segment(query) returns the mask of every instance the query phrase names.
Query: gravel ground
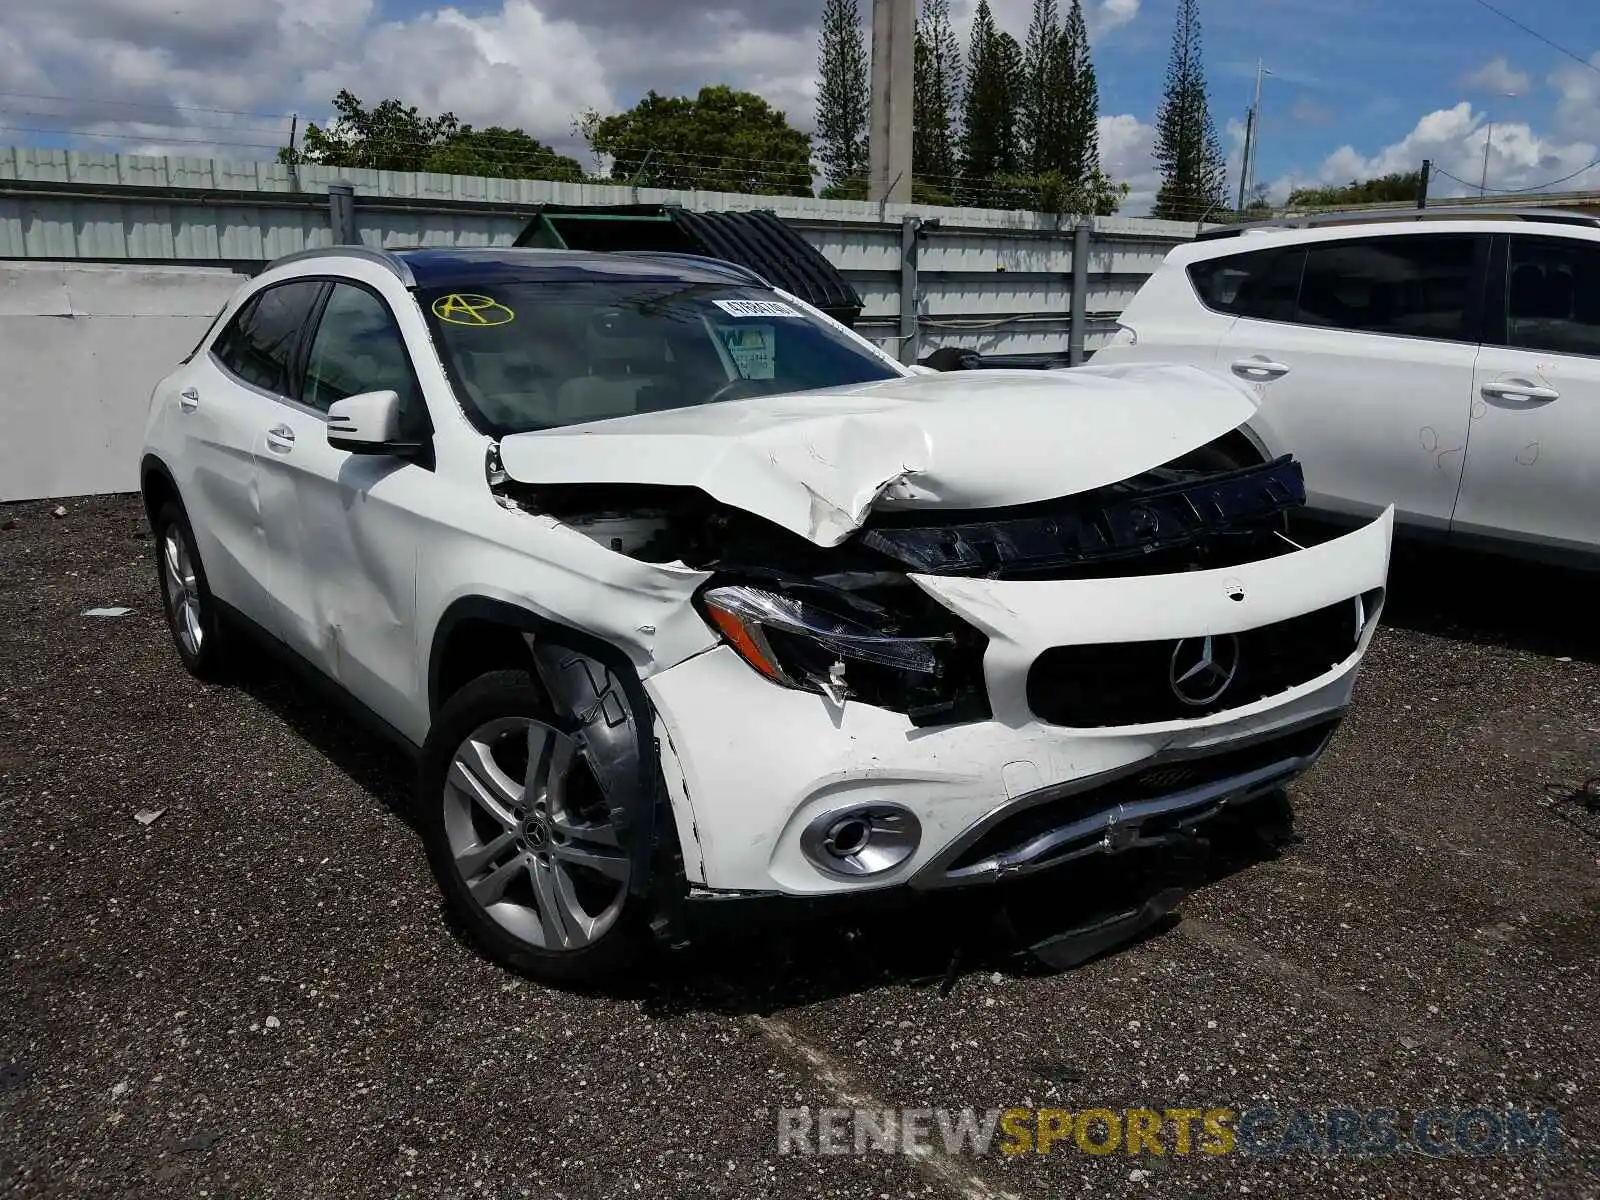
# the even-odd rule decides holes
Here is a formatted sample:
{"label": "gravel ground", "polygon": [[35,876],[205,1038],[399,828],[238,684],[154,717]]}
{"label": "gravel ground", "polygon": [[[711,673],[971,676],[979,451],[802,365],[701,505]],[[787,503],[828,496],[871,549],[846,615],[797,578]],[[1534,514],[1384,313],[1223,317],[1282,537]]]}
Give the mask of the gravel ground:
{"label": "gravel ground", "polygon": [[[0,1192],[31,1196],[241,1197],[982,1196],[1600,1196],[1600,875],[1600,803],[1582,785],[1600,773],[1600,590],[1592,580],[1489,561],[1406,554],[1350,718],[1327,757],[1295,790],[1300,841],[1281,854],[1218,866],[1168,928],[1066,974],[1029,970],[947,924],[914,913],[851,929],[760,930],[655,966],[631,987],[599,998],[558,994],[506,975],[475,956],[444,919],[406,812],[404,765],[292,679],[263,666],[236,688],[202,687],[180,671],[161,620],[143,517],[131,497],[0,506],[0,881]],[[796,1107],[1396,1109],[1401,1123],[1430,1106],[1556,1109],[1563,1129],[1559,1155],[1254,1156],[1083,1154],[1068,1140],[1048,1154],[778,1155],[775,1111]],[[133,609],[120,619],[79,615],[109,604]]]}

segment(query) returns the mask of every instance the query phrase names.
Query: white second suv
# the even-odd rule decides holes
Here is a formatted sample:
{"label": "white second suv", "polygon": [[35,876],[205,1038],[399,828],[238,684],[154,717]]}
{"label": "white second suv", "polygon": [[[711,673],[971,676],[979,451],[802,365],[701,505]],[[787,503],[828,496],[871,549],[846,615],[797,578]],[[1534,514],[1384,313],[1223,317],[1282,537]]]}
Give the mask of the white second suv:
{"label": "white second suv", "polygon": [[1254,388],[1262,407],[1250,426],[1272,453],[1292,452],[1303,463],[1310,511],[1336,517],[1368,517],[1393,504],[1399,524],[1449,540],[1579,565],[1600,564],[1600,217],[1554,211],[1457,208],[1406,212],[1381,220],[1333,214],[1292,225],[1219,229],[1171,252],[1120,318],[1122,329],[1094,363],[1181,362],[1229,373]]}
{"label": "white second suv", "polygon": [[191,357],[154,390],[141,470],[176,650],[192,673],[214,677],[250,634],[315,672],[417,760],[419,820],[441,889],[473,937],[498,960],[555,982],[585,979],[631,962],[645,930],[675,938],[701,912],[743,898],[840,898],[981,884],[1186,839],[1200,822],[1278,790],[1317,759],[1343,714],[1381,606],[1391,531],[1387,514],[1349,535],[1304,549],[1282,535],[1283,514],[1304,498],[1298,465],[1262,455],[1238,429],[1255,411],[1246,389],[1186,367],[922,375],[737,265],[682,256],[527,250],[381,252],[345,247],[283,259],[241,288]]}

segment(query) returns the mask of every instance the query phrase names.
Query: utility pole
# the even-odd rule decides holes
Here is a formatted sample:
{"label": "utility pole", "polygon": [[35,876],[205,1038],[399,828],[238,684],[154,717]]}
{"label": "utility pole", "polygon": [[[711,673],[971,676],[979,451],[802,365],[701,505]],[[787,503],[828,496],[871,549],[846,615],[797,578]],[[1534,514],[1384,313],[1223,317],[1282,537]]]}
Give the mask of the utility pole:
{"label": "utility pole", "polygon": [[1248,115],[1243,157],[1241,164],[1241,172],[1238,207],[1240,211],[1244,211],[1247,191],[1252,181],[1254,164],[1259,136],[1263,76],[1272,75],[1271,71],[1264,68],[1262,60],[1258,59],[1258,66],[1256,74],[1254,100]]}
{"label": "utility pole", "polygon": [[1237,208],[1240,212],[1244,211],[1247,191],[1249,182],[1248,177],[1251,150],[1256,120],[1256,111],[1253,106],[1248,112],[1244,145],[1241,162]]}
{"label": "utility pole", "polygon": [[1430,159],[1424,159],[1419,174],[1419,182],[1417,198],[1417,209],[1422,210],[1426,209],[1432,164]]}
{"label": "utility pole", "polygon": [[868,201],[908,203],[912,196],[913,160],[914,53],[915,21],[914,0],[873,0],[870,137]]}
{"label": "utility pole", "polygon": [[1488,123],[1482,170],[1480,181],[1480,198],[1484,197],[1486,193],[1487,178],[1494,125],[1491,119]]}

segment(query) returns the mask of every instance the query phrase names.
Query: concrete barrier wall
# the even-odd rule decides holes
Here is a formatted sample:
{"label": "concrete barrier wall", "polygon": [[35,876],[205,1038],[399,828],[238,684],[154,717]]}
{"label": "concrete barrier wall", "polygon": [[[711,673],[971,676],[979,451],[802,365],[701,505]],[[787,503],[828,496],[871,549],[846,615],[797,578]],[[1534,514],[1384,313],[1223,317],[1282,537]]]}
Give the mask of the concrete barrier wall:
{"label": "concrete barrier wall", "polygon": [[0,262],[0,501],[134,490],[138,485],[137,459],[149,397],[156,382],[192,349],[242,278],[233,271],[215,268]]}

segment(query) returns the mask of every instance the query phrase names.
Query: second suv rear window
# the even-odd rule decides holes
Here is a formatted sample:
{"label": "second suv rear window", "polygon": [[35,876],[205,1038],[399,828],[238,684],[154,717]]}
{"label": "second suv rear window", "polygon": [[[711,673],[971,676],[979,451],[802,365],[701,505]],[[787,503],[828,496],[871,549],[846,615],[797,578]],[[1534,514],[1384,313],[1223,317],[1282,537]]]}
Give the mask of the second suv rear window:
{"label": "second suv rear window", "polygon": [[1469,340],[1467,316],[1478,236],[1432,234],[1332,241],[1309,247],[1295,319],[1298,323],[1373,333],[1452,340]]}

